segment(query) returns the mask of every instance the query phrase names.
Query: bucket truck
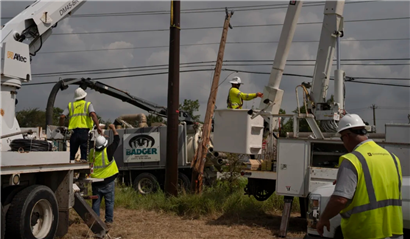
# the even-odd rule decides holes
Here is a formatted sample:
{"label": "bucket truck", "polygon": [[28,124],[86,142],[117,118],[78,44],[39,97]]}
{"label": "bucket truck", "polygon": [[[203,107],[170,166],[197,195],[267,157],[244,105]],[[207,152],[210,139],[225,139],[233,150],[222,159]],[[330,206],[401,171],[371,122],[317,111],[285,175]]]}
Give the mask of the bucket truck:
{"label": "bucket truck", "polygon": [[47,238],[62,237],[67,233],[69,225],[69,209],[74,208],[96,235],[105,236],[108,230],[106,226],[92,210],[81,195],[81,190],[74,182],[80,178],[73,176],[91,173],[89,163],[70,163],[68,151],[57,151],[52,139],[44,140],[36,140],[32,138],[26,138],[27,132],[21,131],[19,124],[15,117],[16,95],[23,82],[31,81],[31,59],[40,49],[60,21],[70,16],[84,4],[86,0],[50,1],[37,0],[4,25],[1,30],[1,124],[1,149],[1,238]]}
{"label": "bucket truck", "polygon": [[[231,153],[261,155],[264,159],[260,170],[242,170],[241,175],[248,178],[248,183],[245,189],[245,193],[253,196],[258,200],[263,201],[267,199],[274,193],[284,196],[285,203],[279,232],[279,236],[286,237],[288,221],[291,207],[294,197],[299,197],[300,208],[302,217],[309,217],[309,227],[308,231],[310,235],[318,235],[312,229],[332,192],[332,183],[336,178],[339,157],[347,152],[336,133],[337,123],[345,113],[344,106],[344,73],[340,68],[340,55],[339,38],[343,36],[343,19],[344,1],[326,1],[324,9],[324,17],[312,83],[303,83],[296,87],[297,113],[293,114],[278,114],[282,101],[283,91],[279,87],[293,37],[302,6],[302,1],[290,1],[283,26],[268,84],[265,88],[263,97],[258,110],[243,110],[221,109],[215,111],[214,126],[214,150]],[[385,148],[398,155],[404,168],[409,166],[410,139],[396,141],[401,137],[397,128],[409,133],[409,125],[386,125],[386,134],[370,134],[369,136]],[[326,99],[336,45],[338,50],[337,59],[337,68],[335,72],[335,101],[331,104],[327,104]],[[274,132],[279,118],[293,118],[293,133],[288,133],[287,138],[278,138]],[[325,230],[324,236],[330,238],[337,236],[340,231],[340,216],[332,219],[330,231]],[[312,132],[306,133],[299,133],[299,120],[306,120]],[[264,121],[268,122],[267,147],[267,154],[262,151],[264,132]],[[307,113],[300,113],[298,87],[303,89],[303,103]],[[408,188],[403,198],[410,198]],[[408,215],[404,220],[409,221]]]}

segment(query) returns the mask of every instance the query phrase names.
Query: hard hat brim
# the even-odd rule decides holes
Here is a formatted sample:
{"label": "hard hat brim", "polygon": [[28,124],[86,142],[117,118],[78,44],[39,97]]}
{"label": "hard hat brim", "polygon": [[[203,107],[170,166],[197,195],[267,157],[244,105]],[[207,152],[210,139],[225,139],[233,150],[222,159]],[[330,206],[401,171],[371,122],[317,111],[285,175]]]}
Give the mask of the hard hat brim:
{"label": "hard hat brim", "polygon": [[362,125],[357,125],[347,126],[342,128],[337,131],[337,133],[340,133],[345,130],[356,128],[364,128],[367,126],[363,123]]}
{"label": "hard hat brim", "polygon": [[243,83],[239,83],[236,81],[230,81],[231,84],[245,84]]}
{"label": "hard hat brim", "polygon": [[74,99],[77,100],[85,98],[87,95],[86,91],[85,94],[82,96],[75,97]]}

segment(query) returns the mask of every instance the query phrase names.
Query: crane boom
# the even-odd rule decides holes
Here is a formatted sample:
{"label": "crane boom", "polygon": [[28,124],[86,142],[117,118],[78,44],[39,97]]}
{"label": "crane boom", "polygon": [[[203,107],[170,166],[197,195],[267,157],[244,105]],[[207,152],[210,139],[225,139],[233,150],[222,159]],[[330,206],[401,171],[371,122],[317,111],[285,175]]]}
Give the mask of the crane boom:
{"label": "crane boom", "polygon": [[[314,103],[309,105],[315,116],[316,120],[320,121],[321,128],[325,131],[332,132],[336,131],[337,127],[336,121],[338,121],[343,113],[344,108],[343,85],[343,78],[344,72],[340,70],[340,63],[335,72],[335,82],[334,90],[335,102],[331,105],[327,104],[327,92],[329,85],[330,76],[336,45],[339,40],[339,37],[343,36],[343,13],[345,1],[341,0],[342,1],[326,1],[324,11],[324,16],[320,39],[317,54],[312,83],[312,87],[310,93],[310,98]],[[338,53],[338,58],[340,57]]]}
{"label": "crane boom", "polygon": [[[94,81],[89,78],[70,78],[68,79],[63,79],[56,83],[51,92],[48,99],[46,111],[46,127],[52,124],[52,120],[53,114],[54,104],[56,96],[59,90],[63,90],[67,89],[69,85],[78,85],[85,90],[87,87],[103,94],[105,94],[118,99],[124,102],[131,104],[148,112],[162,117],[167,117],[167,108],[148,101],[138,97],[132,95],[125,91],[116,88],[98,81]],[[179,120],[187,123],[187,125],[191,125],[195,123],[195,122],[188,112],[180,111],[179,112]]]}
{"label": "crane boom", "polygon": [[[28,6],[20,13],[5,24],[2,28],[0,34],[1,64],[0,72],[1,78],[1,109],[2,123],[0,135],[9,135],[20,131],[20,127],[15,117],[15,106],[17,91],[21,86],[22,82],[31,80],[31,56],[35,56],[52,32],[52,28],[56,27],[58,22],[71,15],[84,4],[87,0],[62,0],[58,1],[38,0]],[[0,146],[0,151],[6,151],[10,149],[9,142],[14,139],[23,137],[20,135],[2,138]]]}
{"label": "crane boom", "polygon": [[[268,85],[264,87],[263,98],[260,103],[259,109],[263,109],[266,107],[265,100],[268,99],[274,103],[267,108],[265,111],[274,114],[278,114],[280,109],[283,95],[283,91],[279,88],[288,56],[290,48],[296,28],[297,24],[300,14],[303,3],[303,1],[290,1],[285,18],[284,24],[282,30],[277,48],[273,65],[269,79]],[[272,123],[274,126],[277,120],[276,117]]]}

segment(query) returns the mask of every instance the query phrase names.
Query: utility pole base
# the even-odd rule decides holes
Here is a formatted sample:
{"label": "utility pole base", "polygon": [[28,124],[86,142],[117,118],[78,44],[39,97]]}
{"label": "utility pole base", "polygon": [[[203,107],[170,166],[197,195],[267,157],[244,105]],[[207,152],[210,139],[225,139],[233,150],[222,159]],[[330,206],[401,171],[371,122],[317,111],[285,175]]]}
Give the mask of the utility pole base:
{"label": "utility pole base", "polygon": [[287,196],[285,196],[284,199],[284,210],[283,208],[281,223],[279,233],[279,237],[281,237],[285,238],[287,234],[287,230],[290,216],[293,200],[293,197]]}

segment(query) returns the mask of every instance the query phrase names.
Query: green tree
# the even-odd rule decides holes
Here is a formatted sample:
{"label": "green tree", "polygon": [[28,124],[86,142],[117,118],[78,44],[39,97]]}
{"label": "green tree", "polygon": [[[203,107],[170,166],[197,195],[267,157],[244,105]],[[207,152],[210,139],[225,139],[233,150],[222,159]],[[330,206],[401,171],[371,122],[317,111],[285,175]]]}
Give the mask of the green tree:
{"label": "green tree", "polygon": [[[16,119],[18,120],[20,127],[44,127],[44,126],[46,122],[46,112],[38,109],[39,108],[36,108],[32,109],[27,109],[16,112]],[[52,124],[54,125],[58,125],[59,121],[59,117],[63,111],[64,110],[58,107],[55,107],[53,110]]]}
{"label": "green tree", "polygon": [[185,99],[183,103],[179,105],[179,109],[186,112],[192,117],[194,121],[199,121],[200,117],[200,115],[194,115],[194,112],[199,111],[200,103],[199,105],[199,100],[193,100]]}
{"label": "green tree", "polygon": [[147,123],[150,127],[152,123],[162,123],[166,124],[166,121],[164,121],[163,117],[157,115],[151,114],[150,113],[147,117]]}
{"label": "green tree", "polygon": [[[290,118],[286,123],[282,122],[284,123],[282,128],[280,134],[281,137],[285,137],[287,132],[293,132],[293,118]],[[299,119],[299,132],[311,132],[311,130],[306,120],[305,119],[301,119],[300,121]],[[300,113],[304,114],[306,111],[305,106],[302,106],[300,109]],[[291,112],[296,113],[298,112],[296,108],[294,111]]]}

